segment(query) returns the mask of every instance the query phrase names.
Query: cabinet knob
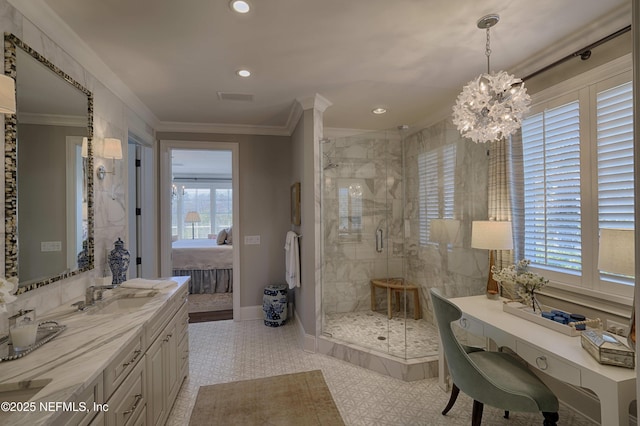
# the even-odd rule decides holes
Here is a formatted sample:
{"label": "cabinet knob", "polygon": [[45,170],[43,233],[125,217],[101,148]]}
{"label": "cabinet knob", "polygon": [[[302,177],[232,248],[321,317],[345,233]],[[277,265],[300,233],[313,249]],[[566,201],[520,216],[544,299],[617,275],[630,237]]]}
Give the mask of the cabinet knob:
{"label": "cabinet knob", "polygon": [[548,364],[546,356],[538,356],[535,361],[538,368],[542,370],[546,370],[548,368]]}

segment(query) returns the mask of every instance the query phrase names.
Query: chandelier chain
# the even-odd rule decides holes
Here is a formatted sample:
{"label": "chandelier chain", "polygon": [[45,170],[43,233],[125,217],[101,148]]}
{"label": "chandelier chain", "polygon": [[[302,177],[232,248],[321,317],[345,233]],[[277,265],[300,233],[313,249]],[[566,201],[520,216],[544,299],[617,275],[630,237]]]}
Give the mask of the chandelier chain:
{"label": "chandelier chain", "polygon": [[487,72],[489,75],[490,71],[490,57],[491,53],[490,44],[490,28],[486,28],[486,47],[485,54],[487,58]]}

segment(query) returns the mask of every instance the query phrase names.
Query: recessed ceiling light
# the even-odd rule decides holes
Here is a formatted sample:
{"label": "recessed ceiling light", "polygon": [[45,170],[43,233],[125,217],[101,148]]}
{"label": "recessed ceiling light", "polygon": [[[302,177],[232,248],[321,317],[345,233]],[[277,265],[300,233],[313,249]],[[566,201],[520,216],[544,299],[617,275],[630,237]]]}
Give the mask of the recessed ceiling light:
{"label": "recessed ceiling light", "polygon": [[238,76],[243,77],[248,77],[252,74],[251,73],[249,70],[245,69],[241,69],[236,72]]}
{"label": "recessed ceiling light", "polygon": [[388,111],[385,108],[379,107],[372,110],[373,115],[374,114],[379,115],[386,113]]}
{"label": "recessed ceiling light", "polygon": [[242,14],[248,13],[250,10],[250,6],[248,2],[243,0],[232,0],[230,4],[231,8],[235,11]]}

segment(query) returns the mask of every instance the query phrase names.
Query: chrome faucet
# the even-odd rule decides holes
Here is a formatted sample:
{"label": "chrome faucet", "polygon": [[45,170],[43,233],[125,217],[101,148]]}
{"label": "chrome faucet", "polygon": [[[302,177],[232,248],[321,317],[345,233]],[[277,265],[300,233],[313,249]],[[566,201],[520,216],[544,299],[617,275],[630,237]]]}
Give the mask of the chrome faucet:
{"label": "chrome faucet", "polygon": [[98,301],[102,300],[103,296],[103,291],[109,289],[113,289],[117,287],[117,285],[104,285],[96,286],[92,285],[86,289],[85,298],[85,306],[90,306],[94,304]]}

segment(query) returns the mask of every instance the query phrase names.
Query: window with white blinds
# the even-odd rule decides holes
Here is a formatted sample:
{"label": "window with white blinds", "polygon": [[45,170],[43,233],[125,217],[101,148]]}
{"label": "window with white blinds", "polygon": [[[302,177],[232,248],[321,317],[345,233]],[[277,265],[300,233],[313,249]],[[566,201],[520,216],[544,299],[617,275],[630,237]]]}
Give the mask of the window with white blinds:
{"label": "window with white blinds", "polygon": [[524,237],[525,257],[531,260],[531,267],[538,269],[555,283],[573,285],[614,294],[630,294],[622,288],[633,284],[633,277],[621,277],[599,272],[597,262],[599,234],[603,228],[634,228],[634,184],[632,87],[630,71],[577,88],[546,101],[540,101],[532,108],[532,112],[523,122],[522,130],[524,169]]}
{"label": "window with white blinds", "polygon": [[[597,93],[597,122],[598,218],[599,228],[634,229],[634,175],[633,154],[633,113],[632,84],[629,82]],[[605,273],[601,273],[601,279],[619,282],[632,285],[633,279]]]}
{"label": "window with white blinds", "polygon": [[456,156],[456,146],[451,144],[426,152],[420,153],[418,157],[418,166],[419,188],[418,196],[419,200],[419,240],[421,245],[426,245],[432,240],[430,236],[431,230],[431,220],[454,217],[455,172]]}
{"label": "window with white blinds", "polygon": [[541,265],[568,273],[574,273],[581,270],[582,258],[581,251],[580,161],[579,101],[574,101],[559,107],[549,109],[525,119],[522,126],[524,163],[525,217],[525,257],[534,264]]}

